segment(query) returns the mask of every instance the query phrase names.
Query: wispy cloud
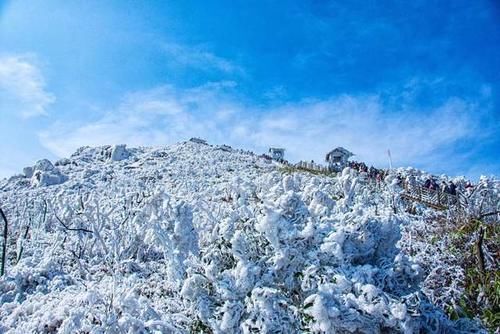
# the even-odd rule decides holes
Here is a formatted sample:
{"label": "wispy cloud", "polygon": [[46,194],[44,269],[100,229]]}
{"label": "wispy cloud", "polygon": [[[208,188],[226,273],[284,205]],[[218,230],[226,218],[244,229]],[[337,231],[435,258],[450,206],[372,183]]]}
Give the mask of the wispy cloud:
{"label": "wispy cloud", "polygon": [[54,95],[46,91],[44,78],[41,72],[33,61],[33,57],[13,55],[0,56],[0,112],[7,114],[16,114],[23,118],[28,118],[47,114],[49,106],[55,101]]}
{"label": "wispy cloud", "polygon": [[325,152],[336,146],[345,146],[357,154],[357,159],[378,165],[386,165],[387,158],[384,151],[391,149],[396,165],[417,165],[431,168],[438,161],[442,161],[450,148],[456,141],[473,137],[479,126],[479,120],[472,116],[477,111],[475,106],[461,99],[451,98],[440,105],[424,114],[411,110],[399,113],[388,111],[383,101],[376,95],[357,96],[343,95],[326,100],[287,105],[277,109],[260,120],[257,130],[251,136],[254,142],[264,145],[268,143],[286,146],[292,157],[303,159],[317,159],[322,161]]}
{"label": "wispy cloud", "polygon": [[210,138],[222,138],[221,129],[223,125],[216,122],[231,116],[234,108],[242,109],[231,100],[227,98],[218,99],[225,90],[229,89],[233,86],[233,82],[220,82],[222,83],[209,84],[191,89],[179,90],[171,86],[163,86],[147,91],[137,92],[127,95],[117,107],[110,110],[100,119],[94,122],[83,124],[56,123],[49,130],[40,132],[39,137],[43,145],[57,155],[62,156],[70,155],[77,147],[85,145],[97,145],[121,143],[126,143],[132,145],[156,145],[175,142],[193,136],[205,136],[210,134]]}
{"label": "wispy cloud", "polygon": [[184,67],[189,67],[207,71],[218,71],[233,74],[241,74],[245,72],[242,67],[229,60],[219,56],[209,51],[205,48],[201,46],[190,46],[173,43],[166,43],[161,46],[167,55],[167,59],[171,64]]}
{"label": "wispy cloud", "polygon": [[357,154],[359,159],[378,165],[386,165],[386,150],[391,149],[396,165],[414,165],[430,168],[438,161],[449,161],[450,166],[458,163],[450,160],[448,155],[456,142],[462,140],[477,139],[482,110],[478,104],[461,98],[451,97],[439,104],[424,111],[408,103],[408,98],[402,97],[397,103],[384,101],[380,95],[341,95],[322,100],[306,100],[263,109],[259,107],[240,102],[233,94],[232,83],[217,83],[184,90],[168,86],[128,95],[121,104],[97,121],[85,124],[57,124],[39,135],[42,144],[56,154],[62,156],[70,154],[79,146],[124,143],[132,145],[155,145],[171,143],[194,136],[203,137],[214,143],[225,143],[263,152],[269,146],[282,146],[286,148],[288,157],[292,160],[304,159],[322,161],[324,153],[336,146],[345,146]]}

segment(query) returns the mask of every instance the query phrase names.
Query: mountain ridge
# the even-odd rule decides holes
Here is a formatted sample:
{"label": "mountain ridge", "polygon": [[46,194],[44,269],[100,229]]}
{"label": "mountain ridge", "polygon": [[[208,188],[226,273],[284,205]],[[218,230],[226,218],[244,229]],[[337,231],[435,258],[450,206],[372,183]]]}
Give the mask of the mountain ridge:
{"label": "mountain ridge", "polygon": [[[420,204],[404,202],[399,196],[402,190],[396,175],[415,174],[421,178],[428,174],[411,169],[397,169],[380,182],[367,179],[349,167],[337,175],[315,175],[306,171],[284,169],[281,163],[263,158],[251,152],[197,142],[187,141],[164,147],[127,148],[122,145],[80,148],[72,156],[53,163],[43,161],[24,171],[24,175],[0,182],[0,203],[10,221],[6,273],[0,280],[0,331],[12,333],[31,332],[167,332],[182,333],[333,332],[485,332],[480,322],[461,317],[451,320],[443,308],[464,293],[464,287],[457,284],[432,288],[432,264],[447,266],[440,254],[428,255],[440,245],[425,247],[422,240],[411,240],[416,231],[424,231],[429,219],[437,220],[447,215]],[[491,201],[498,200],[498,180],[483,179],[491,191]],[[470,215],[479,206],[471,196]],[[486,266],[493,267],[496,263],[486,258]],[[458,279],[463,272],[455,265]],[[417,214],[407,213],[409,205]]]}

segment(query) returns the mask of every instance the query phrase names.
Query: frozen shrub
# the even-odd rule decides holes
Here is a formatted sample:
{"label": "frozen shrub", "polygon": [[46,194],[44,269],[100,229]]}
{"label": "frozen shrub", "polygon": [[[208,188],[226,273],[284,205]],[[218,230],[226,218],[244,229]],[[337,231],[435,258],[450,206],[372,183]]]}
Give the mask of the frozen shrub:
{"label": "frozen shrub", "polygon": [[[421,206],[421,216],[408,214],[396,199],[400,190],[393,176],[375,186],[349,167],[338,176],[315,175],[300,171],[285,176],[274,165],[246,152],[185,142],[167,147],[127,149],[124,145],[80,148],[71,158],[71,163],[59,163],[57,168],[46,159],[33,166],[32,185],[54,185],[50,187],[28,187],[25,176],[1,183],[0,200],[9,217],[9,250],[6,275],[0,279],[0,332],[13,333],[47,332],[136,333],[162,332],[171,333],[418,333],[481,332],[482,328],[475,320],[449,320],[442,306],[462,292],[459,283],[435,280],[442,273],[455,272],[454,280],[459,281],[463,272],[448,264],[451,256],[440,242],[430,243],[416,237],[431,231],[427,219],[437,212]],[[498,202],[498,183],[483,178],[477,192],[468,197],[468,212],[478,215],[480,206],[491,210]],[[401,174],[414,173],[417,180],[425,175],[413,170],[401,170]],[[132,156],[134,161],[119,162]]]}

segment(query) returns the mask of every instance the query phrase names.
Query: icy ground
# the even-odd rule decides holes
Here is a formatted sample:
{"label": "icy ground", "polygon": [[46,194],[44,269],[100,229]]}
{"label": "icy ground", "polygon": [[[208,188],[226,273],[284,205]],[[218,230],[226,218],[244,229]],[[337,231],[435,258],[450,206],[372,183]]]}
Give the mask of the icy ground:
{"label": "icy ground", "polygon": [[[6,274],[0,280],[0,333],[370,333],[461,333],[482,332],[479,323],[469,320],[451,321],[431,299],[432,289],[424,284],[434,260],[421,254],[405,254],[401,245],[408,246],[411,227],[422,225],[422,218],[394,209],[398,188],[390,176],[377,188],[347,168],[339,177],[319,176],[301,172],[286,174],[278,164],[268,162],[249,152],[191,142],[160,148],[126,148],[122,146],[79,149],[75,154],[52,165],[46,160],[24,170],[23,174],[0,182],[0,203],[10,221]],[[421,215],[432,215],[432,210],[421,208]]]}

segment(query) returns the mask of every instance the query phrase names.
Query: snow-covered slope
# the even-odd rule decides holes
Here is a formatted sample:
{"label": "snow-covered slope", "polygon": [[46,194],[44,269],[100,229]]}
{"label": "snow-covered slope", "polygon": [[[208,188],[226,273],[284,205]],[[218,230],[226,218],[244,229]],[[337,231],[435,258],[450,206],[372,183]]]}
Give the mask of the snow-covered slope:
{"label": "snow-covered slope", "polygon": [[[408,254],[403,250],[411,248],[411,228],[423,223],[422,218],[395,209],[398,187],[391,175],[379,186],[366,182],[349,168],[336,177],[298,172],[285,172],[279,164],[267,162],[250,152],[192,142],[157,148],[126,148],[122,146],[79,149],[75,154],[54,164],[44,160],[24,170],[23,174],[0,182],[0,205],[6,213],[9,223],[6,273],[0,280],[0,333],[150,333],[303,333],[352,333],[423,332],[436,333],[481,331],[479,324],[468,320],[451,321],[431,299],[432,289],[424,284],[429,271],[421,261],[424,253]],[[431,210],[420,207],[422,215],[432,215]]]}

